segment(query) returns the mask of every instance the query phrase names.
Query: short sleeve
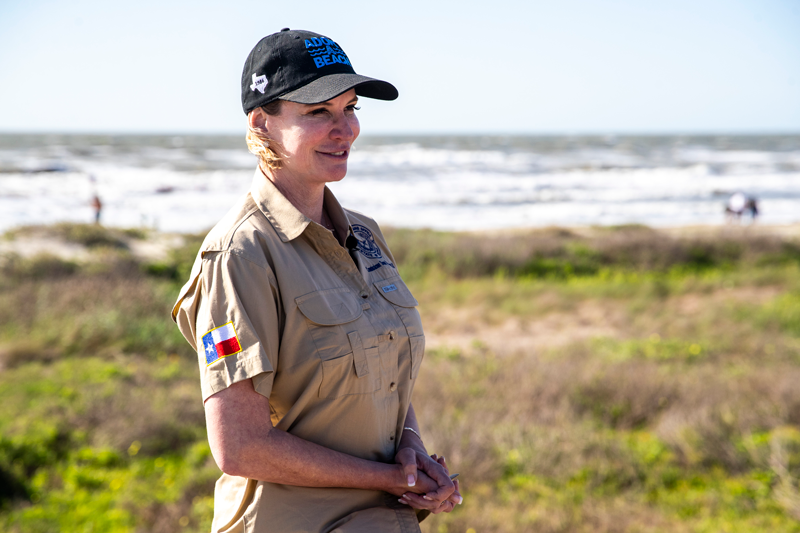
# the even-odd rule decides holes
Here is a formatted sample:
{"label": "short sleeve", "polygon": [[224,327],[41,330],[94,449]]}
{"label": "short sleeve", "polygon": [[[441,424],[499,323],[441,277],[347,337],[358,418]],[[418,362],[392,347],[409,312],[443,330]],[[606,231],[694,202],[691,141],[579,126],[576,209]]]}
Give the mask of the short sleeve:
{"label": "short sleeve", "polygon": [[184,336],[197,349],[203,400],[239,381],[252,378],[255,390],[268,398],[271,392],[274,370],[277,366],[280,340],[280,300],[274,275],[268,267],[249,260],[235,253],[225,252],[206,252],[198,259],[200,263],[195,280],[191,280],[176,307],[175,319]]}

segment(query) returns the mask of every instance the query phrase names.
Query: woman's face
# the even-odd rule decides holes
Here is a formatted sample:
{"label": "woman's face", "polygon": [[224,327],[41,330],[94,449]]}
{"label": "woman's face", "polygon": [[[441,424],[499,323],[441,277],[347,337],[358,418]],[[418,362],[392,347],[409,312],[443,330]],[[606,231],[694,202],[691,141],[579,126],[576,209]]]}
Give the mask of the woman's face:
{"label": "woman's face", "polygon": [[351,90],[323,103],[311,105],[283,101],[280,114],[266,117],[265,124],[268,136],[279,145],[270,144],[282,159],[282,167],[278,172],[310,185],[342,180],[347,170],[347,162],[353,142],[359,136],[360,128],[355,112],[357,101],[355,90]]}

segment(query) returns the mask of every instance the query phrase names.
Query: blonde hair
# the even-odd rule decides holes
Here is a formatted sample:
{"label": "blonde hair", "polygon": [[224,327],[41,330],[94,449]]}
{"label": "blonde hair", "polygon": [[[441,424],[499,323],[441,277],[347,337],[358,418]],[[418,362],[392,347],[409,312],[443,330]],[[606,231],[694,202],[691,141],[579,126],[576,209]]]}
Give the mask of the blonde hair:
{"label": "blonde hair", "polygon": [[[265,170],[269,169],[273,170],[281,168],[281,159],[275,151],[270,146],[271,139],[267,136],[266,132],[253,128],[248,119],[248,130],[246,136],[246,143],[249,151],[258,157],[261,165]],[[261,108],[267,115],[276,115],[280,113],[281,104],[281,100],[276,100],[269,103]]]}

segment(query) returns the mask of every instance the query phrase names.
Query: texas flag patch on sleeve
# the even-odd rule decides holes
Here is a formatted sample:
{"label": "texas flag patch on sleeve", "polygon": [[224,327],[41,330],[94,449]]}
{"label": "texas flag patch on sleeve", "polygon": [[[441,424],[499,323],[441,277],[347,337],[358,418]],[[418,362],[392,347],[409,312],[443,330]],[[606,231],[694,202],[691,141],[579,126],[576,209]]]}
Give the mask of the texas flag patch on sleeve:
{"label": "texas flag patch on sleeve", "polygon": [[241,352],[242,350],[232,322],[229,322],[208,332],[202,337],[207,365],[208,365],[222,358]]}

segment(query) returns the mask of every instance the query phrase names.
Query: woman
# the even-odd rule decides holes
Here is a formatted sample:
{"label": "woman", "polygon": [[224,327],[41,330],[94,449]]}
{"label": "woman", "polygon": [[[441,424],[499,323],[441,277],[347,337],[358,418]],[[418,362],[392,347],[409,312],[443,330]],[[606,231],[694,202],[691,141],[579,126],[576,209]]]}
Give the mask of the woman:
{"label": "woman", "polygon": [[416,302],[398,274],[394,260],[376,223],[362,214],[342,208],[324,184],[344,178],[350,150],[360,131],[356,115],[358,95],[393,101],[398,93],[389,83],[357,75],[338,44],[316,33],[286,29],[262,39],[248,56],[242,78],[242,104],[249,121],[248,146],[261,159],[249,193],[208,234],[172,314],[185,337],[199,352],[202,390],[212,453],[223,474],[216,485],[213,531],[419,532],[417,514],[449,512],[462,498],[450,478],[444,459],[427,454],[410,400],[424,350],[424,338]]}

